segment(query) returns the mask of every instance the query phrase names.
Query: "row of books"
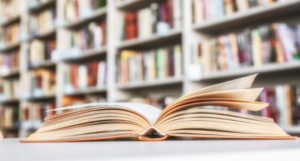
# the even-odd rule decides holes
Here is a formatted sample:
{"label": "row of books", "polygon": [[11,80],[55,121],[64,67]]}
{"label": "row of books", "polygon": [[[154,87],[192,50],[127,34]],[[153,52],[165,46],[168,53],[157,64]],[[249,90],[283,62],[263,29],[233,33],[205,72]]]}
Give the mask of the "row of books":
{"label": "row of books", "polygon": [[34,39],[36,40],[31,41],[30,46],[28,60],[29,67],[41,64],[48,60],[52,60],[52,53],[55,49],[56,51],[56,40],[38,40]]}
{"label": "row of books", "polygon": [[1,49],[2,47],[3,46],[7,46],[13,44],[17,44],[19,41],[20,25],[20,23],[15,23],[13,24],[12,24],[0,30],[0,39]]}
{"label": "row of books", "polygon": [[177,99],[178,99],[178,97],[170,96],[168,96],[160,98],[154,98],[147,96],[132,96],[129,100],[129,102],[141,103],[148,104],[152,105],[158,108],[163,110],[164,108],[173,102]]}
{"label": "row of books", "polygon": [[43,103],[26,103],[21,109],[21,119],[20,117],[21,129],[24,130],[37,130],[41,125],[46,117],[50,115],[56,114],[56,112],[54,111],[50,112],[46,112],[46,111],[56,109],[56,105],[55,102],[47,102]]}
{"label": "row of books", "polygon": [[102,103],[107,102],[106,98],[105,97],[100,95],[90,94],[91,95],[79,96],[64,96],[63,99],[63,107],[65,107],[75,105],[89,103]]}
{"label": "row of books", "polygon": [[105,61],[93,61],[85,64],[75,64],[68,66],[66,66],[64,74],[65,76],[65,89],[64,89],[66,93],[72,93],[73,91],[80,90],[84,90],[90,87],[103,88],[106,86],[107,80],[107,65]]}
{"label": "row of books", "polygon": [[55,28],[56,10],[56,9],[52,8],[54,9],[49,9],[42,11],[38,13],[36,13],[30,14],[28,22],[29,32],[32,35],[38,35],[43,33],[48,32],[54,29]]}
{"label": "row of books", "polygon": [[72,31],[71,34],[70,38],[68,41],[69,45],[67,45],[74,48],[79,48],[80,51],[84,51],[92,49],[100,49],[104,46],[106,45],[106,25],[105,21],[101,21],[103,22],[93,22],[79,30],[75,31]]}
{"label": "row of books", "polygon": [[19,118],[19,112],[17,107],[13,106],[2,106],[0,109],[0,124],[1,128],[6,128],[10,129],[14,128],[18,128],[19,120],[18,122]]}
{"label": "row of books", "polygon": [[157,79],[162,79],[170,77],[181,77],[182,73],[182,51],[180,45],[174,45],[165,48],[161,48],[153,50],[147,51],[143,51],[125,50],[121,51],[119,60],[118,61],[118,83],[132,83],[142,81],[149,81]]}
{"label": "row of books", "polygon": [[19,15],[20,11],[20,2],[17,1],[19,0],[1,0],[0,3],[0,21],[4,21],[11,18],[12,17]]}
{"label": "row of books", "polygon": [[242,31],[219,36],[219,37],[204,41],[200,44],[195,44],[193,52],[193,64],[201,64],[205,73],[220,70],[227,70],[238,69],[239,67],[252,66],[260,66],[264,64],[289,62],[300,59],[300,38],[296,36],[300,33],[300,25],[291,25],[283,23],[273,23],[275,24],[265,25],[253,28],[248,28]]}
{"label": "row of books", "polygon": [[223,17],[227,15],[230,15],[236,12],[246,11],[251,8],[253,8],[259,6],[263,6],[271,4],[275,2],[276,1],[281,1],[283,2],[287,0],[193,0],[193,19],[194,23],[200,23],[207,20],[214,19],[218,19]]}
{"label": "row of books", "polygon": [[12,80],[2,80],[0,84],[0,101],[5,101],[14,99],[18,99],[19,98],[20,88],[20,81],[18,79],[14,79]]}
{"label": "row of books", "polygon": [[54,95],[56,90],[56,80],[55,71],[48,69],[36,69],[38,70],[28,72],[24,78],[22,80],[21,84],[22,92],[22,96],[23,98],[40,97],[52,95]]}
{"label": "row of books", "polygon": [[181,0],[167,0],[162,3],[152,3],[149,7],[139,10],[126,13],[119,16],[118,25],[118,37],[117,39],[121,41],[126,40],[138,38],[142,38],[147,37],[154,34],[165,35],[169,34],[170,29],[177,29],[181,27],[181,23],[182,19],[181,14]]}
{"label": "row of books", "polygon": [[11,72],[9,71],[19,68],[19,62],[20,50],[14,50],[16,51],[7,52],[9,53],[0,54],[0,73],[1,75],[5,75],[9,73]]}
{"label": "row of books", "polygon": [[73,22],[77,21],[81,19],[87,18],[93,15],[94,11],[98,9],[102,8],[106,6],[107,0],[67,0],[64,5],[65,14],[65,18],[67,22]]}

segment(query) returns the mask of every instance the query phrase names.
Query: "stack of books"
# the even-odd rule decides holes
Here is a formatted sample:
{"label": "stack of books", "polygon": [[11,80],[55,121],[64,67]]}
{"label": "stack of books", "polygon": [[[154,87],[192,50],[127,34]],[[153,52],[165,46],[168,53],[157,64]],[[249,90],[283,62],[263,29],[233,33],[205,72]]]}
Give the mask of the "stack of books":
{"label": "stack of books", "polygon": [[45,33],[51,31],[55,28],[56,10],[55,8],[51,9],[48,9],[38,13],[32,14],[29,17],[28,25],[30,34],[34,36]]}
{"label": "stack of books", "polygon": [[154,34],[164,35],[168,35],[169,31],[172,29],[177,29],[181,27],[181,23],[182,19],[181,14],[181,0],[167,0],[162,3],[152,3],[149,7],[139,10],[133,11],[123,14],[119,15],[118,26],[118,37],[117,39],[121,41],[139,38],[144,38],[150,36]]}
{"label": "stack of books", "polygon": [[5,75],[11,72],[12,70],[20,68],[19,67],[19,62],[20,50],[16,50],[14,51],[9,52],[2,54],[0,54],[0,71],[1,75]]}
{"label": "stack of books", "polygon": [[300,25],[291,25],[283,23],[275,23],[268,25],[264,25],[252,28],[248,28],[239,32],[226,34],[203,42],[194,46],[193,55],[193,63],[202,65],[205,73],[221,70],[232,70],[247,66],[254,66],[258,67],[270,63],[278,63],[289,62],[300,59],[300,38],[294,35],[298,35],[300,31]]}
{"label": "stack of books", "polygon": [[29,66],[32,66],[44,63],[44,62],[52,59],[52,53],[56,48],[56,40],[44,40],[46,41],[38,40],[32,40],[30,44],[30,50],[28,58],[29,58],[28,61]]}
{"label": "stack of books", "polygon": [[89,88],[105,88],[106,84],[107,69],[107,65],[105,61],[94,61],[83,64],[74,64],[66,67],[65,70],[65,92],[67,93],[71,93],[74,91],[81,90],[85,90]]}
{"label": "stack of books", "polygon": [[16,79],[12,79],[14,80],[2,80],[0,84],[0,90],[1,88],[0,95],[0,101],[5,101],[14,99],[18,99],[19,98],[20,88],[20,81]]}
{"label": "stack of books", "polygon": [[259,6],[263,6],[271,4],[275,2],[276,1],[282,1],[284,2],[286,0],[215,0],[211,1],[207,0],[193,0],[193,19],[194,23],[200,23],[207,20],[215,19],[219,19],[227,15],[230,15],[236,12],[241,12],[246,11],[249,9]]}
{"label": "stack of books", "polygon": [[27,98],[34,97],[38,97],[51,96],[55,94],[56,90],[56,79],[55,72],[51,70],[47,69],[36,69],[38,70],[28,72],[22,81],[22,92],[24,92],[23,97]]}
{"label": "stack of books", "polygon": [[121,51],[119,60],[118,61],[118,83],[122,83],[122,84],[138,82],[145,81],[149,81],[158,79],[162,79],[170,77],[175,77],[180,78],[182,74],[182,51],[180,45],[175,45],[164,48],[161,48],[148,51],[143,51],[125,50]]}
{"label": "stack of books", "polygon": [[46,103],[26,103],[21,109],[21,118],[20,123],[21,121],[21,126],[22,130],[28,131],[29,130],[37,130],[41,125],[46,117],[50,115],[56,114],[56,112],[55,111],[51,112],[47,112],[45,111],[57,109],[56,108],[55,102],[48,102]]}
{"label": "stack of books", "polygon": [[92,16],[95,10],[102,8],[106,6],[107,0],[83,0],[85,1],[79,0],[67,0],[64,5],[65,9],[65,18],[67,22],[75,22],[81,19],[87,18]]}

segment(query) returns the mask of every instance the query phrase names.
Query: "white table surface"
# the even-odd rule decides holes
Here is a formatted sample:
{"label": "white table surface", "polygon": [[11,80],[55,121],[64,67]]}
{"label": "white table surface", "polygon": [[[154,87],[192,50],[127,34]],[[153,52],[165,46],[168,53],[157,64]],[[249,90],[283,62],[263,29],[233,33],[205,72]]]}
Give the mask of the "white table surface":
{"label": "white table surface", "polygon": [[214,160],[247,160],[251,161],[264,160],[264,161],[271,160],[285,161],[294,160],[300,161],[300,140],[218,140],[174,140],[147,142],[148,141],[107,141],[85,142],[52,143],[19,143],[19,139],[2,139],[0,142],[0,161],[20,160],[31,161],[56,160],[88,161],[101,160],[143,161],[164,160],[182,160],[186,161],[193,160],[203,160],[207,161]]}

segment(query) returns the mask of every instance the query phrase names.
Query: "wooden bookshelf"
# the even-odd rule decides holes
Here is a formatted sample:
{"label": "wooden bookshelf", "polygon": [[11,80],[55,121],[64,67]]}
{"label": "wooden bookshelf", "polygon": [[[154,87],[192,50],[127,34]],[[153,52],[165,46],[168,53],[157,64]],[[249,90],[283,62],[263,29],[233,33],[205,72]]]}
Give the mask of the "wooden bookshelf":
{"label": "wooden bookshelf", "polygon": [[[203,74],[201,80],[197,81],[193,81],[188,79],[186,72],[191,61],[192,45],[195,41],[194,37],[203,40],[207,39],[206,35],[214,35],[225,32],[251,26],[253,24],[264,24],[270,21],[280,21],[300,11],[300,0],[289,0],[285,2],[276,2],[273,4],[252,8],[244,12],[237,12],[219,19],[209,20],[199,24],[192,23],[192,0],[181,0],[182,4],[182,25],[180,29],[170,30],[169,34],[163,35],[154,34],[148,37],[129,40],[119,42],[116,39],[116,16],[120,13],[144,8],[155,2],[160,2],[164,0],[134,0],[117,3],[113,0],[107,0],[107,7],[96,10],[91,16],[41,34],[32,37],[27,41],[7,46],[0,50],[1,54],[18,48],[21,48],[20,59],[20,68],[12,72],[4,77],[12,77],[19,76],[22,80],[31,69],[46,68],[56,69],[56,93],[49,96],[31,97],[26,99],[2,101],[0,104],[18,103],[23,104],[27,102],[38,102],[55,101],[57,108],[62,107],[62,96],[82,96],[92,94],[97,94],[106,95],[108,102],[115,102],[131,96],[136,93],[143,92],[145,88],[163,92],[171,90],[175,87],[179,89],[175,94],[186,94],[203,87],[221,80],[227,80],[233,78],[261,72],[261,75],[272,75],[272,78],[278,78],[278,84],[288,84],[292,78],[299,82],[299,77],[293,76],[288,79],[279,79],[281,73],[285,73],[285,75],[291,75],[300,70],[300,62],[298,61],[280,64],[269,64],[258,67],[254,67],[240,68],[236,70],[220,71],[207,74]],[[116,82],[116,64],[120,51],[124,49],[148,50],[171,44],[181,44],[183,52],[183,75],[179,78],[173,78],[159,79],[151,81],[143,81],[125,84],[120,84]],[[47,61],[29,68],[27,49],[32,39],[56,39],[57,43],[57,50],[62,52],[65,48],[64,35],[72,30],[78,29],[94,21],[100,21],[104,19],[107,19],[107,43],[105,47],[95,50],[82,51],[80,56],[62,59],[55,62]],[[64,67],[72,63],[83,63],[90,60],[106,60],[108,65],[108,74],[107,87],[103,88],[88,88],[67,93],[64,92]],[[63,18],[64,14],[64,2],[67,0],[52,0],[29,9],[27,5],[28,0],[20,0],[22,8],[20,16],[12,17],[0,25],[1,28],[19,20],[25,27],[28,23],[29,14],[33,14],[52,7],[56,8],[57,18]],[[299,127],[282,128],[287,132],[300,134]]]}

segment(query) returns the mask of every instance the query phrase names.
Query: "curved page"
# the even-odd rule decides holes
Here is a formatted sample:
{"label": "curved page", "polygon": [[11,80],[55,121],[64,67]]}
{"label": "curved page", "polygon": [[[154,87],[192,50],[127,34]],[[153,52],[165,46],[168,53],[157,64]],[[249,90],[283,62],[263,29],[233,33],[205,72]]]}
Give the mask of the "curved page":
{"label": "curved page", "polygon": [[117,102],[115,103],[92,103],[80,105],[77,105],[66,107],[56,109],[47,111],[47,112],[54,111],[59,111],[69,109],[78,109],[86,107],[97,106],[109,106],[113,105],[122,106],[130,108],[139,112],[149,119],[153,125],[155,123],[158,117],[161,112],[161,110],[156,107],[147,104],[137,103],[121,102]]}

